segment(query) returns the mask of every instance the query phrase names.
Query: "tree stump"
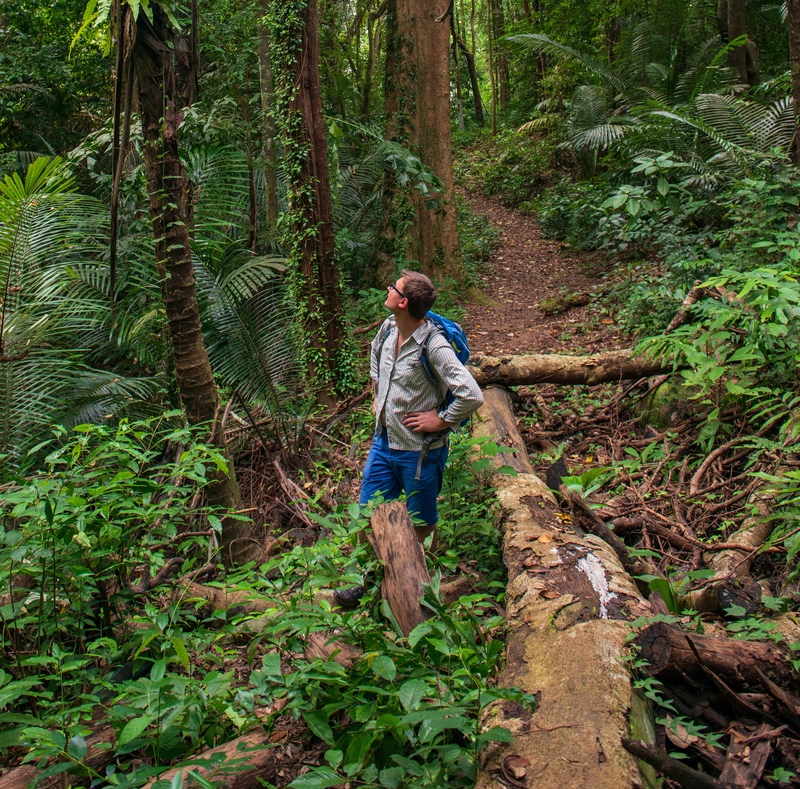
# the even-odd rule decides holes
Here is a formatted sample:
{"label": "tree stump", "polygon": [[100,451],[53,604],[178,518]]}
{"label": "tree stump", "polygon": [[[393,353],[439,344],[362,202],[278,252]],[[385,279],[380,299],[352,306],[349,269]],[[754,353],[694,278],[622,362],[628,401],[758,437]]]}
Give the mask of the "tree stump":
{"label": "tree stump", "polygon": [[408,636],[413,629],[427,618],[427,614],[420,602],[423,593],[422,586],[430,581],[423,550],[405,505],[397,500],[382,504],[375,508],[371,520],[372,532],[369,539],[378,558],[384,565],[383,596],[388,602],[394,616],[404,635]]}

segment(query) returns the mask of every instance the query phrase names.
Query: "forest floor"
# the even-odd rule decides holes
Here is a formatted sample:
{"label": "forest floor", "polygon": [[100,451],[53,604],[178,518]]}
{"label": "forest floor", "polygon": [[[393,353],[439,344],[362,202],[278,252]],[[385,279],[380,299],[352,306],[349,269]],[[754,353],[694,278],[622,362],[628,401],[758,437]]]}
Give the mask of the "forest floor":
{"label": "forest floor", "polygon": [[559,314],[547,315],[540,306],[543,300],[564,295],[588,292],[600,286],[602,272],[606,265],[605,257],[597,253],[579,252],[560,242],[544,238],[538,222],[534,216],[505,207],[498,199],[469,193],[465,198],[472,211],[485,216],[501,233],[500,242],[489,260],[482,290],[485,299],[467,305],[465,324],[473,354],[499,355],[506,354],[566,352],[573,354],[589,353],[627,346],[625,336],[609,315],[602,314],[594,304],[572,308]]}

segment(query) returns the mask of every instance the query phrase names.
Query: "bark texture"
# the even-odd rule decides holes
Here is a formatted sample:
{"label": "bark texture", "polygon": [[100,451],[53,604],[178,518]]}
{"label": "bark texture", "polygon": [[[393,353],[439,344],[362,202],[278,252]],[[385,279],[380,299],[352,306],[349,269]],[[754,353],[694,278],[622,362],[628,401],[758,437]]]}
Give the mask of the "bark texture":
{"label": "bark texture", "polygon": [[[623,749],[620,738],[628,733],[627,715],[631,701],[631,681],[622,658],[629,626],[624,620],[651,612],[609,547],[597,537],[575,533],[561,518],[551,490],[535,474],[522,470],[515,476],[495,473],[492,480],[504,514],[504,558],[510,574],[506,600],[509,635],[507,648],[508,662],[500,683],[537,694],[538,702],[534,714],[514,703],[502,702],[491,708],[485,726],[506,725],[515,737],[509,746],[493,746],[478,779],[477,789],[492,789],[502,783],[503,758],[513,753],[528,759],[527,775],[534,778],[527,785],[545,789],[582,786],[615,789],[641,785],[636,760]],[[487,391],[474,432],[517,450],[523,444],[517,432],[509,393],[497,387]],[[499,453],[494,460],[497,468],[509,464],[510,454]],[[523,470],[528,462],[526,455],[517,458],[518,467]]]}
{"label": "bark texture", "polygon": [[783,650],[773,642],[744,641],[730,638],[690,634],[678,627],[659,622],[644,629],[635,639],[641,650],[641,657],[649,662],[648,670],[655,676],[670,676],[680,679],[684,676],[703,677],[703,667],[712,671],[724,680],[737,686],[745,684],[755,688],[761,688],[759,670],[775,682],[790,686],[796,685],[793,672]]}
{"label": "bark texture", "polygon": [[796,164],[800,165],[800,0],[786,0],[789,44],[789,54],[793,105],[795,120],[795,131],[792,145],[793,149],[792,153]]}
{"label": "bark texture", "polygon": [[[165,772],[145,785],[145,789],[151,789],[157,781],[173,781],[179,773],[183,774],[185,784],[195,784],[188,775],[195,774],[207,780],[224,780],[224,786],[228,789],[257,789],[277,779],[278,760],[268,732],[256,731],[244,735],[226,744],[210,749],[200,754],[195,758],[205,761],[215,756],[224,756],[223,767],[212,768],[205,766],[175,768]],[[230,760],[239,760],[238,772],[231,771]],[[224,766],[225,762],[229,762],[227,771]]]}
{"label": "bark texture", "polygon": [[420,603],[423,592],[422,585],[430,582],[423,551],[405,504],[397,501],[381,504],[374,510],[371,520],[372,533],[369,538],[377,556],[385,566],[382,589],[383,597],[388,601],[397,622],[406,636],[427,618],[426,611]]}
{"label": "bark texture", "polygon": [[671,372],[671,365],[667,362],[632,356],[630,348],[594,354],[590,356],[576,357],[551,354],[534,354],[522,356],[507,356],[501,357],[475,356],[470,360],[472,374],[480,385],[498,384],[512,386],[541,383],[594,385],[626,379],[636,379]]}
{"label": "bark texture", "polygon": [[[277,220],[279,209],[277,171],[277,148],[276,144],[277,130],[272,113],[274,100],[274,85],[269,47],[269,34],[262,23],[259,28],[259,43],[258,52],[260,92],[262,112],[262,153],[264,160],[266,216],[268,223],[273,223]],[[261,0],[261,8],[264,14],[268,13],[269,0]]]}
{"label": "bark texture", "polygon": [[[182,403],[190,424],[211,424],[211,441],[228,455],[228,473],[215,472],[207,493],[208,502],[232,510],[240,509],[241,500],[232,459],[229,455],[218,417],[218,397],[202,333],[190,247],[190,232],[193,222],[193,199],[192,188],[179,157],[178,133],[183,117],[183,108],[191,104],[196,73],[196,59],[189,38],[173,30],[159,6],[154,6],[152,24],[142,12],[137,21],[137,31],[132,55],[138,83],[139,107],[144,138],[145,164],[156,258],[167,316],[174,359],[175,374]],[[252,549],[248,541],[249,525],[226,517],[223,521],[222,545],[225,562],[236,564],[246,560]]]}
{"label": "bark texture", "polygon": [[398,258],[403,256],[409,267],[418,269],[435,278],[449,277],[459,281],[463,276],[456,223],[452,168],[450,116],[450,69],[449,46],[450,28],[447,16],[450,0],[390,0],[387,4],[387,42],[385,100],[387,122],[386,137],[407,147],[442,180],[444,192],[436,196],[438,207],[428,208],[429,199],[414,189],[409,198],[407,191],[399,189],[392,174],[387,174],[389,204],[384,204],[384,229],[381,234],[383,260],[380,264],[378,274],[381,278],[393,276]]}
{"label": "bark texture", "polygon": [[323,116],[320,82],[319,21],[316,0],[310,0],[299,14],[302,22],[299,46],[293,38],[294,30],[283,28],[280,45],[294,54],[290,77],[292,89],[288,109],[289,121],[284,128],[288,146],[292,152],[285,155],[299,158],[297,173],[292,173],[289,188],[292,239],[300,275],[299,297],[304,300],[304,323],[311,346],[307,356],[310,377],[321,374],[324,379],[335,382],[340,353],[345,336],[343,303],[339,268],[336,260],[326,134]]}

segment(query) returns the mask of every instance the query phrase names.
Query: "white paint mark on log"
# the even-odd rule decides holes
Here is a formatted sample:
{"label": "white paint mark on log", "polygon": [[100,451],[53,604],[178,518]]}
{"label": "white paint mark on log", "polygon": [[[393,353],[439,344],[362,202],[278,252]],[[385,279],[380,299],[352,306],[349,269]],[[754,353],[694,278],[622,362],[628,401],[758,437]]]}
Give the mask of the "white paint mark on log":
{"label": "white paint mark on log", "polygon": [[616,593],[610,591],[604,567],[598,558],[592,553],[590,553],[578,560],[577,567],[585,573],[595,591],[598,595],[600,607],[598,616],[602,619],[608,619],[608,611],[606,604],[617,597]]}

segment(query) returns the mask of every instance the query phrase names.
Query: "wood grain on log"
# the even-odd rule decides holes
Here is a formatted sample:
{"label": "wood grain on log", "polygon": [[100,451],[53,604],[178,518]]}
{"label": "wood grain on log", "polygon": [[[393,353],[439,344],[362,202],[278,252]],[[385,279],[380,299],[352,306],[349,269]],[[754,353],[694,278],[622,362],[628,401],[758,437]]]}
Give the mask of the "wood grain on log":
{"label": "wood grain on log", "polygon": [[679,678],[684,674],[697,677],[702,674],[702,669],[687,639],[691,639],[703,665],[721,677],[736,684],[746,683],[752,687],[760,687],[759,670],[775,682],[791,687],[794,683],[794,676],[783,651],[773,642],[744,641],[724,637],[706,636],[686,632],[675,626],[660,622],[649,626],[639,633],[635,642],[641,649],[641,657],[649,663],[649,671],[656,676],[675,676]]}
{"label": "wood grain on log", "polygon": [[310,661],[317,657],[326,660],[331,659],[349,670],[363,654],[361,650],[325,632],[317,632],[309,634],[304,652],[305,659]]}
{"label": "wood grain on log", "polygon": [[372,531],[369,538],[377,556],[384,565],[383,596],[387,600],[396,620],[402,631],[406,636],[427,618],[427,614],[420,602],[423,593],[422,586],[430,582],[430,577],[426,566],[424,554],[405,504],[397,501],[383,503],[374,509],[371,519]]}
{"label": "wood grain on log", "polygon": [[495,357],[476,355],[470,361],[470,371],[480,385],[499,384],[505,386],[514,386],[539,383],[550,383],[566,385],[594,385],[626,379],[637,379],[672,372],[672,365],[669,361],[655,360],[632,356],[631,348],[580,357],[551,354],[538,354]]}
{"label": "wood grain on log", "polygon": [[[85,737],[87,752],[84,763],[93,770],[102,774],[104,767],[113,761],[114,755],[115,729],[102,720],[98,720],[91,724],[93,731]],[[26,764],[10,769],[0,777],[0,789],[26,789],[36,779],[39,772],[33,764]],[[64,776],[60,774],[41,779],[36,784],[37,789],[55,789],[64,785]]]}
{"label": "wood grain on log", "polygon": [[[244,735],[223,745],[207,750],[193,758],[199,762],[196,766],[187,765],[166,771],[145,785],[145,789],[150,789],[158,781],[171,781],[181,771],[186,779],[191,772],[206,779],[219,781],[224,777],[225,789],[256,789],[276,780],[276,751],[270,740],[270,734],[259,730]],[[200,765],[207,759],[224,756],[223,764],[212,767]],[[238,767],[234,767],[234,762],[238,762]],[[184,778],[184,785],[188,782]]]}
{"label": "wood grain on log", "polygon": [[[508,627],[507,664],[499,683],[537,694],[538,702],[533,714],[516,703],[500,702],[492,706],[487,724],[508,726],[515,739],[507,746],[493,746],[477,780],[477,789],[493,789],[501,782],[503,757],[511,752],[529,760],[528,776],[535,776],[536,789],[590,786],[594,789],[629,789],[642,783],[637,763],[621,746],[620,737],[627,732],[631,685],[627,668],[621,661],[630,627],[624,620],[651,613],[611,548],[594,535],[579,535],[570,527],[546,484],[532,472],[498,473],[498,468],[509,464],[509,454],[499,454],[491,460],[496,470],[491,479],[504,515],[504,559],[510,572],[506,599]],[[478,437],[487,437],[516,450],[518,468],[531,468],[518,433],[509,394],[498,388],[488,390],[472,431]]]}

